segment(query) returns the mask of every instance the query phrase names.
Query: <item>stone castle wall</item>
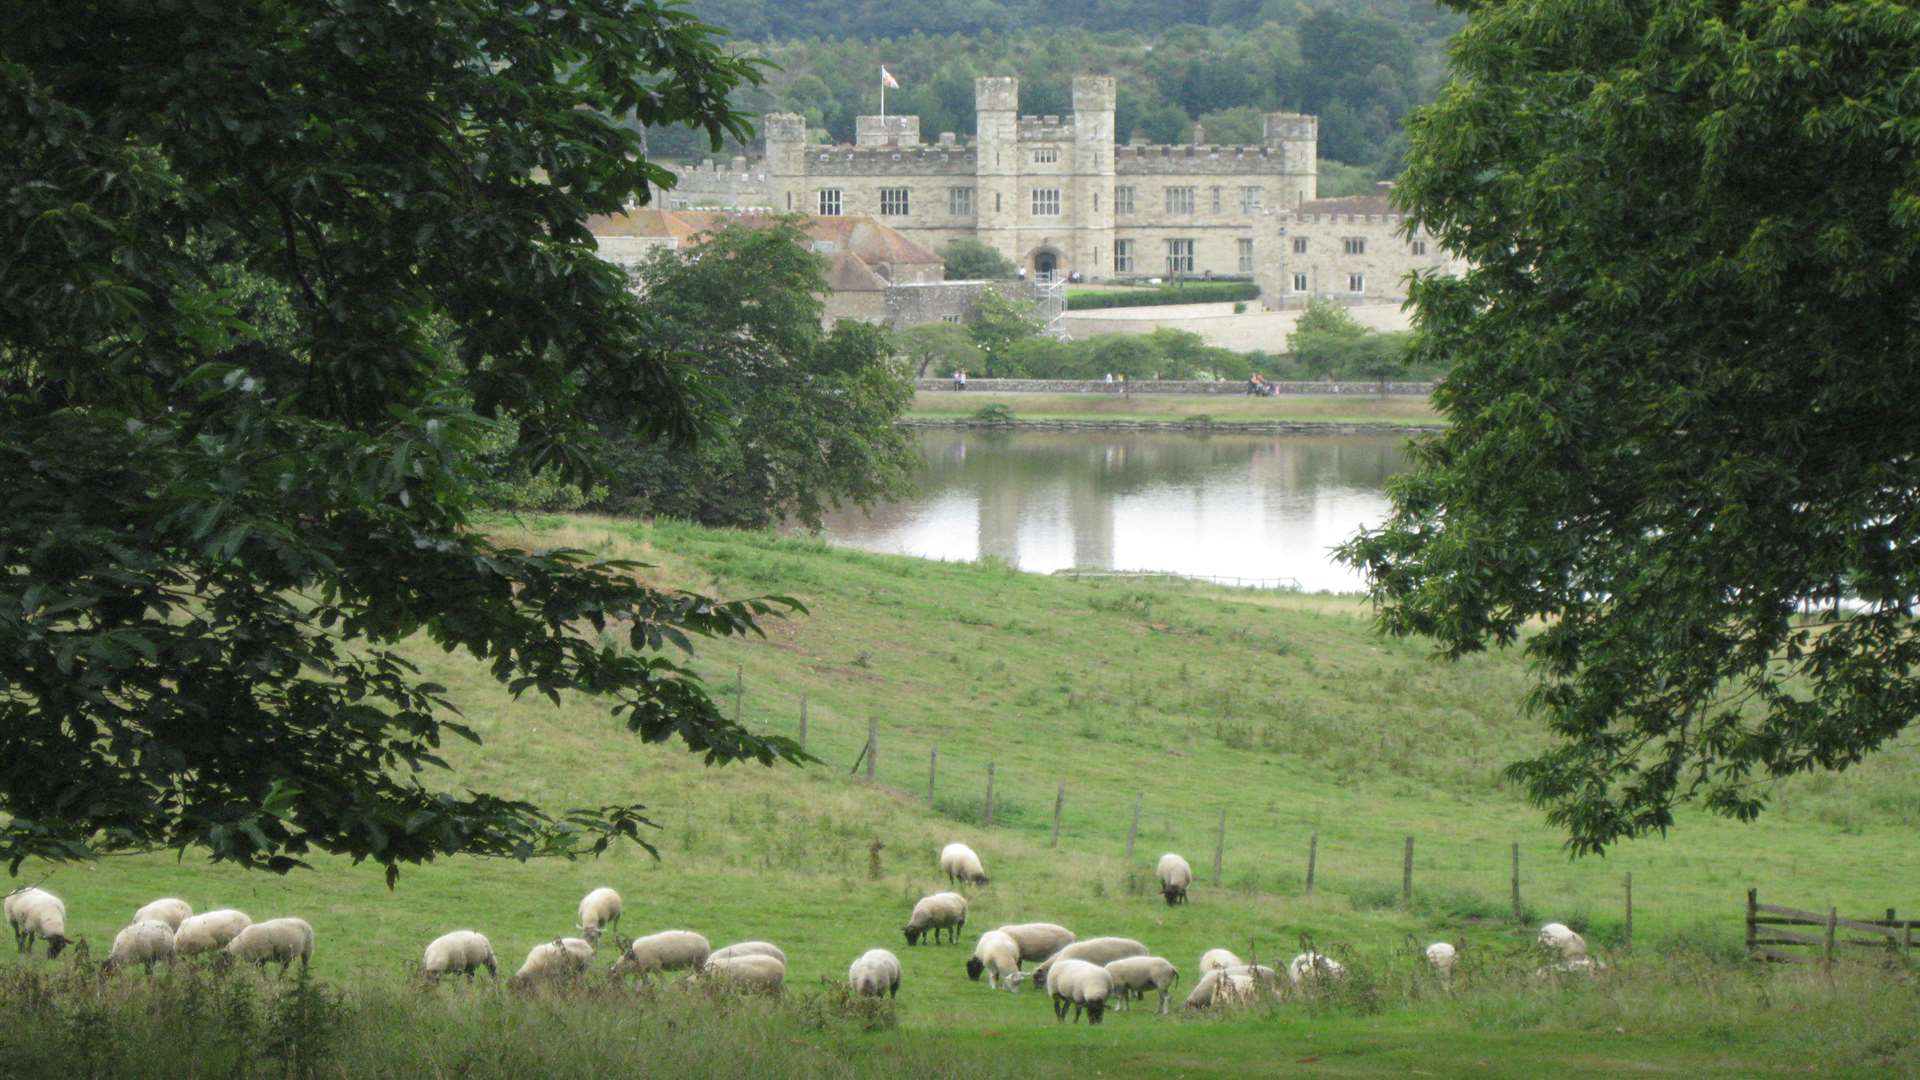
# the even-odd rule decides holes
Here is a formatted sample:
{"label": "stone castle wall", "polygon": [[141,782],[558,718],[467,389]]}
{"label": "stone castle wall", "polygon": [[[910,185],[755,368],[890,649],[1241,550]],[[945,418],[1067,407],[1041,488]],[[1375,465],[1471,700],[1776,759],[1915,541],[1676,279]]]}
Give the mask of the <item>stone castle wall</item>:
{"label": "stone castle wall", "polygon": [[[1405,215],[1395,212],[1300,212],[1283,215],[1256,240],[1256,280],[1261,288],[1263,305],[1272,310],[1300,306],[1315,298],[1346,304],[1398,303],[1406,298],[1408,276],[1417,271],[1457,276],[1465,271],[1464,262],[1444,251],[1431,235],[1419,230],[1408,235]],[[1359,241],[1363,250],[1356,253],[1348,250],[1349,241]],[[1354,274],[1360,275],[1360,289],[1353,289]],[[1299,241],[1305,242],[1305,252],[1294,250]]]}

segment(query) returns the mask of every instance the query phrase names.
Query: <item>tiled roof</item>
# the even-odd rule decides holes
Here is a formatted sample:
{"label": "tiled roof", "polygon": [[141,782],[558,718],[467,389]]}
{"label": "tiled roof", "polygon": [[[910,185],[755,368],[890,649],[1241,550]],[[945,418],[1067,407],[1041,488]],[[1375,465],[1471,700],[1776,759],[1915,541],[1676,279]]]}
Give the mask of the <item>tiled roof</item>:
{"label": "tiled roof", "polygon": [[[866,215],[806,216],[802,228],[816,245],[829,244],[828,286],[836,291],[876,291],[886,289],[888,280],[873,267],[886,266],[942,265],[944,260],[898,231]],[[592,217],[586,223],[594,235],[673,239],[685,247],[697,243],[697,236],[731,225],[760,227],[774,220],[764,214],[638,208],[619,215]]]}

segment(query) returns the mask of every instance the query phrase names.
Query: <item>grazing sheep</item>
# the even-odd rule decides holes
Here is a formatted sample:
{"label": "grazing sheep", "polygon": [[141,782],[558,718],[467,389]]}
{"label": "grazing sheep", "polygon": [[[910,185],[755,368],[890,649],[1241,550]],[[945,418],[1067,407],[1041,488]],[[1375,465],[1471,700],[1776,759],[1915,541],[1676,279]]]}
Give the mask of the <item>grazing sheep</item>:
{"label": "grazing sheep", "polygon": [[1436,942],[1426,947],[1424,954],[1431,967],[1443,982],[1450,982],[1457,958],[1457,952],[1454,946],[1445,942]]}
{"label": "grazing sheep", "polygon": [[709,960],[712,951],[708,940],[698,933],[682,930],[670,930],[636,939],[629,943],[611,969],[614,974],[634,973],[646,975],[654,972],[692,968],[698,970]]}
{"label": "grazing sheep", "polygon": [[1019,948],[1021,961],[1044,961],[1065,947],[1074,943],[1076,939],[1074,933],[1056,924],[1040,923],[1004,925],[996,929],[1013,939]]}
{"label": "grazing sheep", "polygon": [[1587,956],[1587,946],[1582,936],[1565,925],[1556,922],[1545,924],[1539,931],[1536,940],[1541,948],[1557,953],[1564,961]]}
{"label": "grazing sheep", "polygon": [[923,897],[913,908],[909,921],[902,929],[909,946],[916,945],[920,937],[931,932],[933,944],[938,944],[941,929],[947,929],[950,943],[957,942],[958,933],[965,923],[968,906],[967,898],[956,892],[942,892]]}
{"label": "grazing sheep", "polygon": [[1259,988],[1250,968],[1242,965],[1229,969],[1215,969],[1205,973],[1185,1000],[1184,1007],[1191,1009],[1199,1009],[1251,1002]]}
{"label": "grazing sheep", "polygon": [[156,963],[164,962],[170,965],[174,959],[174,929],[162,920],[151,919],[136,922],[120,931],[115,938],[108,957],[103,966],[103,972],[110,972],[118,968],[136,964],[142,965],[150,976]]}
{"label": "grazing sheep", "polygon": [[1602,962],[1586,956],[1577,956],[1553,962],[1538,969],[1535,973],[1536,977],[1546,978],[1558,975],[1577,975],[1594,976],[1607,968]]}
{"label": "grazing sheep", "polygon": [[464,974],[472,981],[478,968],[485,967],[495,979],[499,978],[496,955],[489,941],[483,934],[467,929],[442,935],[427,946],[422,960],[422,970],[428,981],[437,982],[442,976]]}
{"label": "grazing sheep", "polygon": [[707,959],[707,963],[748,955],[761,955],[773,957],[785,964],[787,959],[785,953],[775,945],[759,941],[749,941],[730,945],[711,953]]}
{"label": "grazing sheep", "polygon": [[608,887],[600,887],[592,890],[581,901],[578,909],[577,928],[582,932],[581,937],[596,947],[604,931],[618,923],[623,912],[623,904],[619,893]]}
{"label": "grazing sheep", "polygon": [[855,995],[877,997],[883,994],[896,998],[901,978],[901,966],[896,956],[888,950],[877,948],[867,951],[850,966],[848,976],[850,989]]}
{"label": "grazing sheep", "polygon": [[1146,956],[1123,958],[1104,965],[1120,998],[1123,1008],[1129,1011],[1131,1002],[1135,997],[1143,998],[1146,991],[1152,989],[1159,993],[1159,1014],[1168,1013],[1171,992],[1179,978],[1178,970],[1168,961],[1161,957]]}
{"label": "grazing sheep", "polygon": [[1169,906],[1187,902],[1187,890],[1193,879],[1191,867],[1183,857],[1174,853],[1167,853],[1162,855],[1157,864],[1156,874],[1161,885],[1163,896]]}
{"label": "grazing sheep", "polygon": [[65,932],[65,904],[54,894],[40,888],[27,888],[7,895],[4,901],[4,913],[15,935],[18,951],[31,955],[36,937],[48,942],[48,959],[56,958],[69,942]]}
{"label": "grazing sheep", "polygon": [[977,854],[968,845],[956,842],[947,845],[941,852],[940,869],[949,876],[950,884],[965,883],[984,886],[990,883]]}
{"label": "grazing sheep", "polygon": [[1065,1021],[1068,1005],[1073,1006],[1074,1022],[1078,1022],[1083,1009],[1088,1015],[1090,1024],[1099,1025],[1107,1002],[1113,992],[1113,980],[1104,967],[1084,960],[1067,959],[1054,964],[1047,975],[1045,986],[1058,1020]]}
{"label": "grazing sheep", "polygon": [[1295,957],[1289,965],[1288,974],[1292,985],[1297,989],[1305,989],[1307,983],[1322,979],[1338,978],[1344,975],[1344,966],[1337,961],[1318,952],[1310,950]]}
{"label": "grazing sheep", "polygon": [[[997,988],[1019,970],[1021,950],[1014,938],[1002,930],[991,930],[981,935],[971,958],[967,961],[966,968],[969,978],[977,981],[984,970],[987,974],[990,987]],[[1015,985],[1010,983],[1005,987],[1010,991],[1016,989]]]}
{"label": "grazing sheep", "polygon": [[269,961],[281,961],[280,975],[284,975],[297,957],[305,970],[309,966],[316,937],[313,928],[303,919],[288,917],[267,920],[247,926],[231,939],[224,950],[224,961],[249,961],[262,971]]}
{"label": "grazing sheep", "polygon": [[176,932],[184,921],[194,915],[191,906],[183,900],[175,898],[165,898],[153,901],[142,907],[135,914],[132,923],[136,924],[147,921],[159,921],[168,924],[170,934]]}
{"label": "grazing sheep", "polygon": [[1073,943],[1059,950],[1036,968],[1031,977],[1038,985],[1047,986],[1049,973],[1054,965],[1065,960],[1078,960],[1100,965],[1128,957],[1148,955],[1149,951],[1143,944],[1131,939],[1116,937],[1101,937]]}
{"label": "grazing sheep", "polygon": [[1245,963],[1235,954],[1228,950],[1219,948],[1209,950],[1201,956],[1199,963],[1199,970],[1202,974],[1214,970],[1223,970],[1233,967],[1241,966]]}
{"label": "grazing sheep", "polygon": [[176,957],[184,957],[201,953],[223,950],[239,933],[253,922],[246,913],[231,909],[221,909],[190,917],[183,921],[175,932],[174,949]]}
{"label": "grazing sheep", "polygon": [[517,990],[585,972],[592,960],[595,948],[583,938],[556,938],[551,941],[534,946],[529,952],[521,968],[509,980],[509,987]]}
{"label": "grazing sheep", "polygon": [[743,992],[759,992],[774,995],[783,994],[786,965],[776,958],[767,955],[751,954],[731,957],[717,962],[708,962],[697,971],[693,978],[700,981],[712,980]]}

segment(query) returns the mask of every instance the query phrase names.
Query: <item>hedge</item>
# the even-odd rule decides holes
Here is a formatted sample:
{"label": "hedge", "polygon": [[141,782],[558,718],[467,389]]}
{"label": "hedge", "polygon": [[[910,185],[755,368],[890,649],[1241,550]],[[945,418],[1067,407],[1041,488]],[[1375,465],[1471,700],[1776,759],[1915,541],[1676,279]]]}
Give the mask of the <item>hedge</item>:
{"label": "hedge", "polygon": [[1210,282],[1200,281],[1178,286],[1163,286],[1147,289],[1103,290],[1072,292],[1067,295],[1067,310],[1087,310],[1109,308],[1254,300],[1259,296],[1259,286],[1252,282]]}

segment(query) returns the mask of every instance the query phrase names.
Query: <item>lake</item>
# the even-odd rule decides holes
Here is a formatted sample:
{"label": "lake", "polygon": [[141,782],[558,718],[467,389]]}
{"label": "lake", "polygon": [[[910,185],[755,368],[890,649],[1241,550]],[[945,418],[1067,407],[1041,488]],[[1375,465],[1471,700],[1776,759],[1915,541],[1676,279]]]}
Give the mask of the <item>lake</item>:
{"label": "lake", "polygon": [[1308,591],[1360,591],[1363,578],[1331,560],[1328,550],[1363,526],[1379,525],[1386,515],[1385,479],[1406,468],[1405,435],[1275,435],[920,429],[922,467],[918,494],[867,513],[850,509],[827,516],[824,536],[834,544],[953,561],[995,556],[1028,571],[1047,573],[1063,569],[1156,571],[1220,579],[1290,579]]}

